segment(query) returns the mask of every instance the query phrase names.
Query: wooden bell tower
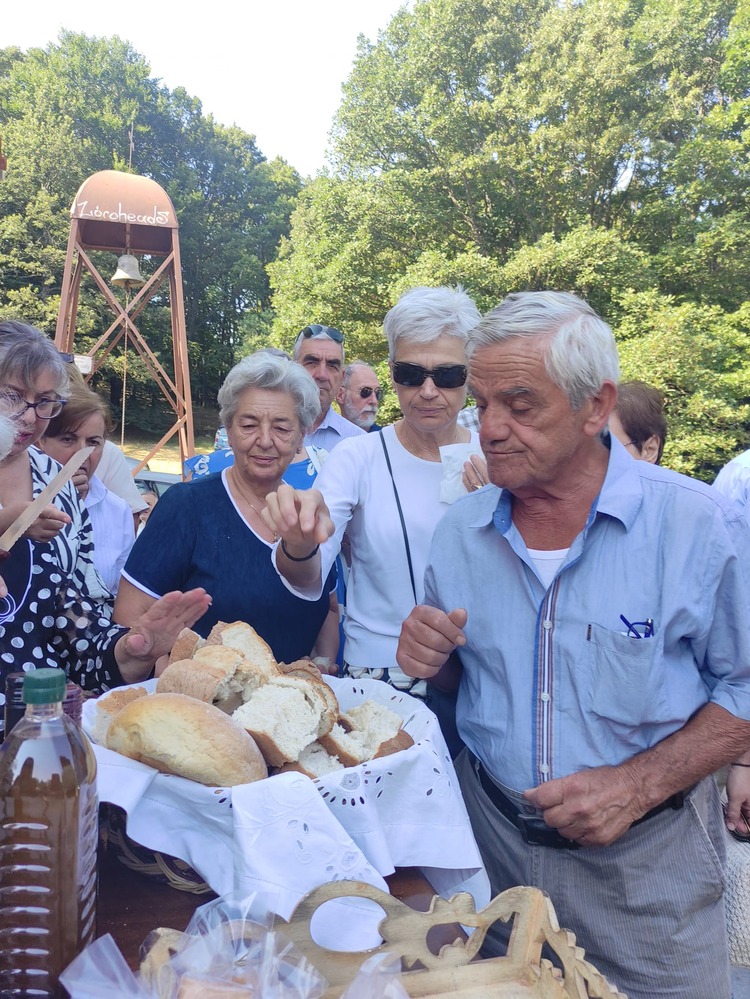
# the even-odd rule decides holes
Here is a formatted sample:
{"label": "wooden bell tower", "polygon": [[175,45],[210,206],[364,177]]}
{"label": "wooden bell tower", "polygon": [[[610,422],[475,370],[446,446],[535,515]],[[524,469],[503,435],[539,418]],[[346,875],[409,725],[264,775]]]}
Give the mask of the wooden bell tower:
{"label": "wooden bell tower", "polygon": [[[125,348],[131,344],[148,369],[174,413],[174,423],[141,463],[140,469],[176,432],[179,436],[181,462],[194,454],[194,437],[177,218],[170,198],[156,182],[148,178],[112,170],[94,173],[79,188],[71,209],[71,223],[55,339],[58,350],[74,353],[77,312],[81,281],[86,270],[116,317],[87,353],[92,359],[92,375],[98,370],[115,347],[123,340]],[[133,280],[132,286],[142,285],[123,307],[89,256],[94,249],[136,258],[145,255],[164,258],[157,269],[147,280]],[[174,365],[174,378],[167,373],[138,329],[137,321],[150,300],[166,284],[169,296]],[[111,283],[131,285],[122,279]]]}

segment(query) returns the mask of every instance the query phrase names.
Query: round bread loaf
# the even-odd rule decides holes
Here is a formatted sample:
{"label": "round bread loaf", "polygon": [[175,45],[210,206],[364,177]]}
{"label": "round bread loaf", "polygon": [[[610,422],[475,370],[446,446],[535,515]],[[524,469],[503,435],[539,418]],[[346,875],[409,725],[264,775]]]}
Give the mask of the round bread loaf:
{"label": "round bread loaf", "polygon": [[215,707],[191,697],[175,693],[158,693],[133,701],[118,712],[107,733],[107,747],[128,757],[153,767],[161,772],[175,774],[206,785],[223,787],[252,782],[267,777],[267,767],[253,738],[237,724]]}

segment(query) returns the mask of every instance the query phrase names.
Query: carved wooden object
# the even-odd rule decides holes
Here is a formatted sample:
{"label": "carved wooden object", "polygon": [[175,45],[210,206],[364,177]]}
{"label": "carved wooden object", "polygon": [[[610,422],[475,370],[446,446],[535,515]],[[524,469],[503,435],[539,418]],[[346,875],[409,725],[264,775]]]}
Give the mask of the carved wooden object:
{"label": "carved wooden object", "polygon": [[[516,887],[503,892],[477,913],[471,895],[462,892],[447,901],[435,895],[428,912],[419,912],[377,888],[357,880],[323,884],[301,900],[288,923],[278,918],[275,927],[289,937],[328,981],[330,986],[321,999],[337,999],[356,975],[363,961],[373,954],[385,952],[402,957],[403,984],[409,996],[430,999],[449,996],[472,999],[625,999],[586,958],[571,932],[559,928],[552,902],[541,890],[529,887]],[[348,897],[368,898],[378,904],[386,913],[378,928],[383,940],[380,946],[365,952],[334,952],[317,944],[311,935],[310,922],[315,911],[327,901]],[[184,935],[172,930],[159,930],[150,936],[141,970],[153,982],[171,953],[179,948]],[[497,920],[514,921],[507,956],[483,960],[476,959],[489,927]],[[426,943],[429,929],[455,923],[477,928],[467,939],[459,932],[455,941],[434,954]],[[545,943],[556,956],[556,964],[541,956]]]}

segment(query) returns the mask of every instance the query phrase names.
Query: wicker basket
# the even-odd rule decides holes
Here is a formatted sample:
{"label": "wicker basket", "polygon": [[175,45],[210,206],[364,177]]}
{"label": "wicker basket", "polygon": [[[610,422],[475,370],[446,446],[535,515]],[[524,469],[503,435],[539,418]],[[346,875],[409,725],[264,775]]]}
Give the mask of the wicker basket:
{"label": "wicker basket", "polygon": [[174,888],[200,895],[213,893],[209,886],[192,867],[178,858],[143,847],[128,836],[126,830],[126,812],[117,806],[103,803],[100,812],[100,831],[108,847],[115,855],[120,862],[130,869],[146,875]]}

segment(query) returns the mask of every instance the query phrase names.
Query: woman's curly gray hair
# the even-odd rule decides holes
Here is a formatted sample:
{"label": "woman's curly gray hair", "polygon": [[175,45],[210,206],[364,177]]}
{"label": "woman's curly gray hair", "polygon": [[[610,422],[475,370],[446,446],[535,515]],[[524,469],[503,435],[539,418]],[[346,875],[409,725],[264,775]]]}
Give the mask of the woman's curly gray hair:
{"label": "woman's curly gray hair", "polygon": [[230,425],[237,411],[240,396],[247,388],[257,388],[273,390],[288,394],[293,400],[296,414],[303,432],[308,432],[320,414],[319,390],[312,378],[302,366],[293,361],[281,351],[267,347],[242,359],[231,369],[218,393],[221,420],[224,425]]}

